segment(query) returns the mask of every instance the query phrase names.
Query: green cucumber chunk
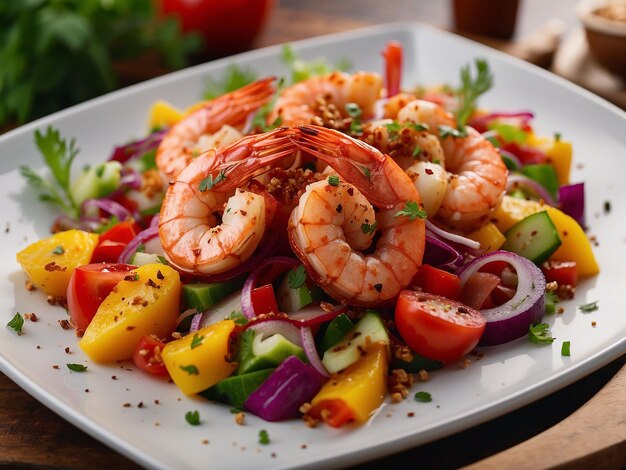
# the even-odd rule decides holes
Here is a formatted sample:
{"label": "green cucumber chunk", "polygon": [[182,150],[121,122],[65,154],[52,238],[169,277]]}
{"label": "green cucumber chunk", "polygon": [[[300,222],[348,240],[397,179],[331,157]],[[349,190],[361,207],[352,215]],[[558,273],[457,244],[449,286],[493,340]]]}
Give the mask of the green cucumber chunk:
{"label": "green cucumber chunk", "polygon": [[542,211],[533,214],[521,220],[506,231],[505,236],[506,240],[501,249],[516,253],[532,261],[536,264],[539,264],[546,260],[562,243],[557,230],[554,224],[546,211]]}
{"label": "green cucumber chunk", "polygon": [[306,282],[296,289],[289,286],[289,275],[284,277],[276,291],[276,299],[278,308],[282,312],[295,312],[314,302],[325,300],[326,296],[323,290],[313,282]]}
{"label": "green cucumber chunk", "polygon": [[421,370],[432,371],[444,367],[442,362],[424,357],[412,351],[413,359],[409,362],[397,358],[393,358],[390,365],[390,369],[403,369],[409,373],[417,373]]}
{"label": "green cucumber chunk", "polygon": [[80,175],[72,186],[71,190],[72,196],[78,206],[87,199],[97,199],[107,196],[118,188],[120,183],[122,166],[120,162],[116,161],[109,161],[88,168]]}
{"label": "green cucumber chunk", "polygon": [[275,369],[270,368],[244,374],[231,376],[223,380],[199,394],[208,399],[232,405],[238,409],[243,409],[246,400],[271,374]]}
{"label": "green cucumber chunk", "polygon": [[522,173],[540,184],[556,199],[558,191],[559,186],[557,174],[553,166],[549,164],[527,164],[522,169]]}
{"label": "green cucumber chunk", "polygon": [[334,373],[344,369],[358,360],[361,356],[361,352],[370,344],[378,342],[389,344],[389,336],[380,316],[372,311],[368,311],[359,321],[344,337],[338,344],[325,351],[323,356],[322,363],[330,373]]}
{"label": "green cucumber chunk", "polygon": [[308,362],[303,348],[290,341],[280,334],[275,334],[266,338],[256,334],[253,330],[248,329],[241,336],[238,359],[239,365],[237,370],[237,374],[244,374],[255,371],[270,368],[274,368],[287,358],[291,356],[296,356],[304,362]]}
{"label": "green cucumber chunk", "polygon": [[130,260],[130,264],[138,266],[142,266],[148,264],[161,263],[159,264],[170,265],[167,261],[163,256],[152,253],[137,252],[131,256]]}
{"label": "green cucumber chunk", "polygon": [[191,308],[195,308],[198,312],[202,312],[208,310],[229,295],[242,288],[244,281],[244,277],[240,276],[231,280],[223,282],[209,283],[197,282],[183,285],[183,297],[184,303],[187,309]]}
{"label": "green cucumber chunk", "polygon": [[324,331],[318,346],[318,350],[322,351],[326,351],[336,344],[352,329],[354,325],[353,323],[346,314],[340,314],[331,321],[327,326]]}

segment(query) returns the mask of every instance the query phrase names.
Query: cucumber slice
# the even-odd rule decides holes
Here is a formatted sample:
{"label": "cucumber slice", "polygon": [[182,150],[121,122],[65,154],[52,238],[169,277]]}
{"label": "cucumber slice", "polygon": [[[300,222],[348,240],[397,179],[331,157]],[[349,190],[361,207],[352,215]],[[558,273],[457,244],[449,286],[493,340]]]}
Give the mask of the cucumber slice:
{"label": "cucumber slice", "polygon": [[536,264],[539,264],[546,260],[562,243],[557,230],[553,222],[546,211],[542,211],[530,215],[520,221],[507,230],[505,234],[506,240],[501,249],[516,253],[530,260]]}
{"label": "cucumber slice", "polygon": [[[304,362],[307,362],[306,356],[304,350],[299,346],[288,340],[283,336],[279,334],[275,334],[263,340],[261,335],[255,335],[250,345],[250,337],[242,337],[242,342],[240,346],[239,363],[238,374],[243,374],[263,369],[272,368],[278,366],[282,361],[291,356],[296,356]],[[246,333],[253,330],[246,330]]]}
{"label": "cucumber slice", "polygon": [[271,374],[275,369],[269,368],[245,374],[231,376],[223,380],[199,394],[208,399],[232,405],[238,409],[243,409],[246,400]]}
{"label": "cucumber slice", "polygon": [[522,173],[540,184],[556,199],[559,186],[557,174],[553,166],[549,164],[527,164],[522,169]]}
{"label": "cucumber slice", "polygon": [[207,310],[214,306],[223,299],[234,292],[242,288],[244,281],[244,277],[240,276],[228,281],[215,283],[205,283],[199,282],[183,285],[183,297],[184,303],[187,309],[191,308],[195,308],[199,313]]}
{"label": "cucumber slice", "polygon": [[284,278],[276,291],[277,306],[281,312],[294,312],[314,302],[324,300],[326,297],[324,291],[315,284],[306,282],[298,288],[294,289],[289,287],[289,277],[287,274]]}
{"label": "cucumber slice", "polygon": [[87,199],[94,199],[101,198],[110,194],[118,188],[121,177],[122,164],[117,161],[110,161],[90,167],[81,174],[72,186],[71,190],[72,196],[78,206]]}
{"label": "cucumber slice", "polygon": [[318,350],[325,351],[337,344],[354,326],[353,322],[350,320],[346,314],[340,314],[329,323],[324,332],[321,340],[318,346]]}
{"label": "cucumber slice", "polygon": [[361,352],[370,344],[378,342],[389,344],[389,337],[386,329],[379,315],[371,311],[366,314],[346,336],[335,346],[325,352],[323,356],[322,363],[330,373],[334,373],[344,369],[358,360],[361,356]]}
{"label": "cucumber slice", "polygon": [[152,253],[136,252],[130,259],[130,264],[138,266],[142,266],[148,264],[161,263],[159,264],[169,265],[166,260],[163,256]]}

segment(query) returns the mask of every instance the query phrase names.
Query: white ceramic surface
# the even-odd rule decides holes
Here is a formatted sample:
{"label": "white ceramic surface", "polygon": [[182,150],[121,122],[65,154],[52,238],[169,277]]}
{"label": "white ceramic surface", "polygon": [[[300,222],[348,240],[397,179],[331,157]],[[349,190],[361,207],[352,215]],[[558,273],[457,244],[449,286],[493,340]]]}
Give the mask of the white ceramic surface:
{"label": "white ceramic surface", "polygon": [[[626,280],[626,184],[626,114],[593,95],[542,70],[450,34],[412,23],[400,23],[308,40],[293,44],[305,58],[324,56],[332,62],[348,57],[358,69],[382,70],[381,49],[390,38],[403,42],[406,55],[404,84],[447,82],[457,84],[460,67],[479,56],[488,58],[496,75],[496,86],[480,103],[498,109],[530,109],[536,113],[536,130],[543,135],[558,131],[575,145],[573,180],[587,182],[587,220],[600,245],[595,250],[603,273],[580,284],[575,302],[564,302],[565,314],[546,317],[557,340],[550,346],[536,346],[522,339],[500,347],[484,348],[485,357],[463,370],[453,365],[434,373],[431,382],[415,385],[413,391],[430,391],[434,401],[424,404],[408,399],[400,405],[385,405],[364,427],[336,430],[321,427],[309,429],[300,421],[271,424],[249,415],[244,426],[236,425],[229,408],[182,395],[173,385],[149,378],[128,364],[105,366],[93,364],[79,351],[72,331],[62,330],[57,321],[67,316],[62,309],[47,306],[42,292],[25,292],[24,277],[15,261],[15,252],[46,234],[53,215],[28,189],[15,168],[21,163],[42,167],[33,143],[33,130],[52,124],[65,136],[75,136],[81,150],[77,166],[106,158],[112,146],[145,134],[147,111],[152,102],[161,97],[183,108],[198,100],[207,75],[219,76],[228,63],[246,64],[263,74],[282,74],[278,47],[251,52],[179,72],[104,96],[40,120],[0,137],[0,176],[2,244],[0,274],[0,323],[6,324],[15,312],[36,312],[41,321],[25,324],[25,334],[19,337],[4,325],[0,329],[0,369],[36,398],[74,424],[144,466],[164,468],[245,468],[341,466],[367,460],[440,438],[512,410],[548,394],[588,374],[626,351],[626,316],[623,309]],[[589,314],[578,313],[576,305],[599,299],[599,310]],[[200,410],[201,426],[189,426],[183,417],[188,410]],[[87,363],[87,373],[69,372],[65,363]],[[259,430],[267,429],[272,443],[265,446],[257,444]],[[561,342],[571,340],[571,357],[561,357]],[[602,208],[607,199],[613,206],[608,215]]]}

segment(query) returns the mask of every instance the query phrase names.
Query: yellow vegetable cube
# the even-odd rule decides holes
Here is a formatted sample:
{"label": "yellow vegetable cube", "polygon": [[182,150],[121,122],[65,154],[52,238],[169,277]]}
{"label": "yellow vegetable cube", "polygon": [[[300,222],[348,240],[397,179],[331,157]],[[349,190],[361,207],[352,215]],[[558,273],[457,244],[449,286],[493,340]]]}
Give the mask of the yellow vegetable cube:
{"label": "yellow vegetable cube", "polygon": [[46,294],[58,297],[65,297],[71,275],[76,267],[89,263],[99,239],[99,235],[78,230],[70,230],[54,234],[50,237],[40,240],[28,246],[17,254],[17,260],[29,278],[37,288],[43,290]]}
{"label": "yellow vegetable cube", "polygon": [[487,223],[487,224],[466,236],[469,238],[480,243],[481,247],[486,253],[497,250],[503,245],[506,239],[500,230],[492,223]]}
{"label": "yellow vegetable cube", "polygon": [[180,121],[183,115],[183,113],[171,104],[163,100],[157,100],[151,107],[149,113],[149,129],[157,129],[165,127],[170,127]]}
{"label": "yellow vegetable cube", "polygon": [[555,169],[558,179],[559,185],[565,185],[569,184],[569,180],[572,158],[572,146],[571,142],[560,139],[557,140],[550,137],[539,137],[532,133],[528,135],[527,144],[531,147],[536,148],[544,152],[548,158],[547,163],[551,164]]}
{"label": "yellow vegetable cube", "polygon": [[103,301],[78,344],[93,361],[106,363],[131,358],[139,341],[143,336],[153,334],[159,337],[168,336],[173,330],[179,314],[179,300],[181,288],[179,273],[170,267],[159,263],[143,265],[129,274],[128,279],[121,281]]}
{"label": "yellow vegetable cube", "polygon": [[237,363],[228,360],[231,335],[236,326],[235,322],[231,320],[225,320],[188,334],[182,338],[169,343],[164,347],[161,356],[171,378],[184,394],[195,394],[207,389],[232,374],[237,367]]}

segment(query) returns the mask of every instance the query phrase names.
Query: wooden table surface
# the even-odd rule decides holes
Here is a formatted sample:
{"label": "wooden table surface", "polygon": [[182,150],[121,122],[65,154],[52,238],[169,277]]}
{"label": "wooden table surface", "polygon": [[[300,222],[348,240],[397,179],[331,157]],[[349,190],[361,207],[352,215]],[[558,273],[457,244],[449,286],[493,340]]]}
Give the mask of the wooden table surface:
{"label": "wooden table surface", "polygon": [[[530,439],[567,418],[600,391],[621,370],[624,378],[626,359],[625,355],[591,375],[545,398],[499,418],[443,439],[369,463],[364,468],[372,469],[387,468],[391,465],[401,468],[415,467],[418,461],[421,468],[456,468],[476,462]],[[22,390],[4,375],[0,373],[0,467],[41,468],[105,468],[128,469],[137,467],[134,463],[90,437],[46,408]],[[265,30],[255,44],[255,48],[378,23],[403,20],[418,20],[447,28],[452,28],[449,2],[442,0],[318,0],[307,2],[296,0],[285,0],[279,2]],[[576,27],[574,8],[576,0],[562,0],[546,2],[542,0],[522,0],[516,38],[526,35],[555,17],[561,19],[568,30]],[[594,468],[617,468],[626,465],[626,440],[619,438],[610,458],[601,456],[594,463]],[[584,458],[568,464],[581,468],[586,467]],[[622,414],[626,423],[626,407],[618,406],[615,412]],[[557,459],[550,461],[554,464],[568,461]]]}

